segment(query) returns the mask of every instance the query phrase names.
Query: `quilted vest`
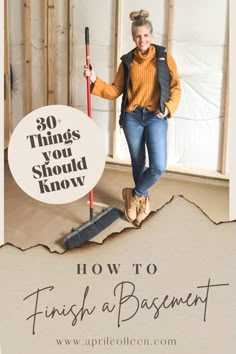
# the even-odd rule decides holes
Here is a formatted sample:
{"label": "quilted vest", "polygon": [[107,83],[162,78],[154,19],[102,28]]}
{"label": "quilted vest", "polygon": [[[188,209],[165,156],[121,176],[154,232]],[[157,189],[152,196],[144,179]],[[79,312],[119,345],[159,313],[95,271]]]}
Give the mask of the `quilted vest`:
{"label": "quilted vest", "polygon": [[[156,59],[157,71],[158,75],[157,80],[158,80],[161,92],[160,97],[160,110],[163,114],[165,111],[165,102],[169,100],[170,94],[170,72],[167,63],[166,52],[166,48],[158,45],[152,44],[156,50]],[[121,127],[125,116],[125,111],[127,104],[127,100],[128,92],[130,77],[130,65],[133,59],[135,48],[126,54],[121,57],[122,62],[124,67],[124,87],[121,106],[121,111],[120,116],[119,123]]]}

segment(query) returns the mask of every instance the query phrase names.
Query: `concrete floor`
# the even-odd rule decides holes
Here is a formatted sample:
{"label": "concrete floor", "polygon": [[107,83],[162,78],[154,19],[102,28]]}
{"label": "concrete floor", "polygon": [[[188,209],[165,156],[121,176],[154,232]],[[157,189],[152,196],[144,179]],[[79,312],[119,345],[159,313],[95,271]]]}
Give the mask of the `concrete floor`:
{"label": "concrete floor", "polygon": [[[5,167],[5,242],[13,244],[21,249],[25,249],[40,244],[48,246],[51,251],[55,251],[61,253],[64,251],[63,243],[65,235],[69,233],[72,227],[77,227],[89,220],[89,207],[87,203],[88,198],[87,196],[75,202],[62,205],[51,205],[39,202],[31,198],[20,189],[13,179],[6,162]],[[165,204],[170,202],[174,196],[182,196],[188,201],[198,206],[213,222],[218,223],[229,220],[229,188],[228,181],[222,180],[202,178],[170,173],[166,173],[150,190],[151,206],[153,212],[158,212]],[[95,202],[104,203],[118,208],[123,210],[123,201],[121,195],[122,188],[126,186],[132,186],[132,180],[130,167],[108,164],[99,182],[94,190],[94,196]],[[122,217],[93,239],[100,244],[109,235],[113,233],[120,233],[125,229],[135,227]],[[101,213],[101,209],[95,207],[97,213]]]}

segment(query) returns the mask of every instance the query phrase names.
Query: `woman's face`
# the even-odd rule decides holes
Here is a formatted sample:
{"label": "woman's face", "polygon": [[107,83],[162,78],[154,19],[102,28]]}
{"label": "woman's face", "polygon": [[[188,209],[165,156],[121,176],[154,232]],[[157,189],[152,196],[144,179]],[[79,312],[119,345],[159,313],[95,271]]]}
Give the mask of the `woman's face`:
{"label": "woman's face", "polygon": [[134,28],[133,39],[135,43],[137,48],[143,53],[145,53],[149,48],[153,37],[149,30],[148,26],[139,26]]}

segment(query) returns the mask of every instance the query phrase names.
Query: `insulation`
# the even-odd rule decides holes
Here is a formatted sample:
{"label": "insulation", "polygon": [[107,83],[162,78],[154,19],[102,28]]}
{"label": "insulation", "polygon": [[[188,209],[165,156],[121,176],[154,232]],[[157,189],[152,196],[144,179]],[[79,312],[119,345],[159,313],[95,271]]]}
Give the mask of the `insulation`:
{"label": "insulation", "polygon": [[67,13],[68,8],[67,7],[67,1],[61,0],[57,0],[56,5],[56,103],[61,104],[67,105],[67,97],[68,83],[67,79],[68,51],[69,44],[68,43],[68,35],[69,27]]}
{"label": "insulation", "polygon": [[24,27],[23,4],[23,0],[16,3],[10,0],[9,5],[9,26],[10,48],[10,62],[12,66],[13,78],[12,101],[12,123],[13,129],[22,118],[25,114],[24,109],[24,87],[25,83],[24,76]]}
{"label": "insulation", "polygon": [[32,12],[32,17],[31,19],[32,23],[31,27],[32,35],[32,65],[33,69],[32,72],[32,90],[34,94],[32,94],[32,105],[33,109],[40,107],[45,105],[44,98],[44,75],[41,74],[44,72],[44,15],[42,3],[37,0],[31,0]]}
{"label": "insulation", "polygon": [[[196,169],[202,169],[214,171],[219,171],[221,167],[221,154],[223,127],[225,87],[225,81],[227,64],[228,40],[228,2],[217,0],[199,1],[195,3],[182,0],[175,0],[174,5],[174,10],[172,54],[176,62],[181,81],[182,93],[180,104],[173,119],[169,120],[168,145],[168,165]],[[154,28],[154,42],[165,46],[167,29],[164,24],[168,22],[168,1],[145,1],[145,8],[149,10]],[[122,40],[124,51],[132,47],[132,42],[124,39],[130,30],[130,20],[125,18],[133,8],[131,4],[126,4],[123,0],[123,16],[124,22]],[[129,153],[122,132],[119,155],[121,159],[129,159]],[[136,9],[142,8],[142,2],[135,4]],[[157,21],[152,20],[156,13]],[[214,12],[214,16],[208,15]]]}
{"label": "insulation", "polygon": [[[228,43],[228,6],[227,1],[219,1],[208,0],[207,2],[202,0],[196,3],[179,0],[176,3],[174,15],[173,44],[173,54],[176,60],[182,85],[182,98],[178,109],[175,116],[175,127],[174,152],[170,158],[173,164],[191,168],[201,168],[216,171],[221,169],[221,155],[223,128],[225,89],[225,83],[227,63]],[[209,15],[214,13],[214,17]]]}

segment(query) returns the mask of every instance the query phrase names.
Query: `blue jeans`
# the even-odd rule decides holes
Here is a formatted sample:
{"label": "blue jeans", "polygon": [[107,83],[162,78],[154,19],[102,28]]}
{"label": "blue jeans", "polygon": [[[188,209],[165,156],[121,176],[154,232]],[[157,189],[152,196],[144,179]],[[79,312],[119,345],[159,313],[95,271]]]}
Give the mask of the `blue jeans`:
{"label": "blue jeans", "polygon": [[[156,116],[155,112],[151,112],[142,107],[137,107],[133,112],[126,112],[123,127],[124,132],[127,142],[131,158],[132,170],[134,182],[135,184],[134,193],[139,196],[148,196],[148,190],[160,177],[166,171],[167,153],[167,119],[165,118],[161,119]],[[145,153],[145,145],[147,148],[149,163],[149,168],[145,167],[146,158]]]}

